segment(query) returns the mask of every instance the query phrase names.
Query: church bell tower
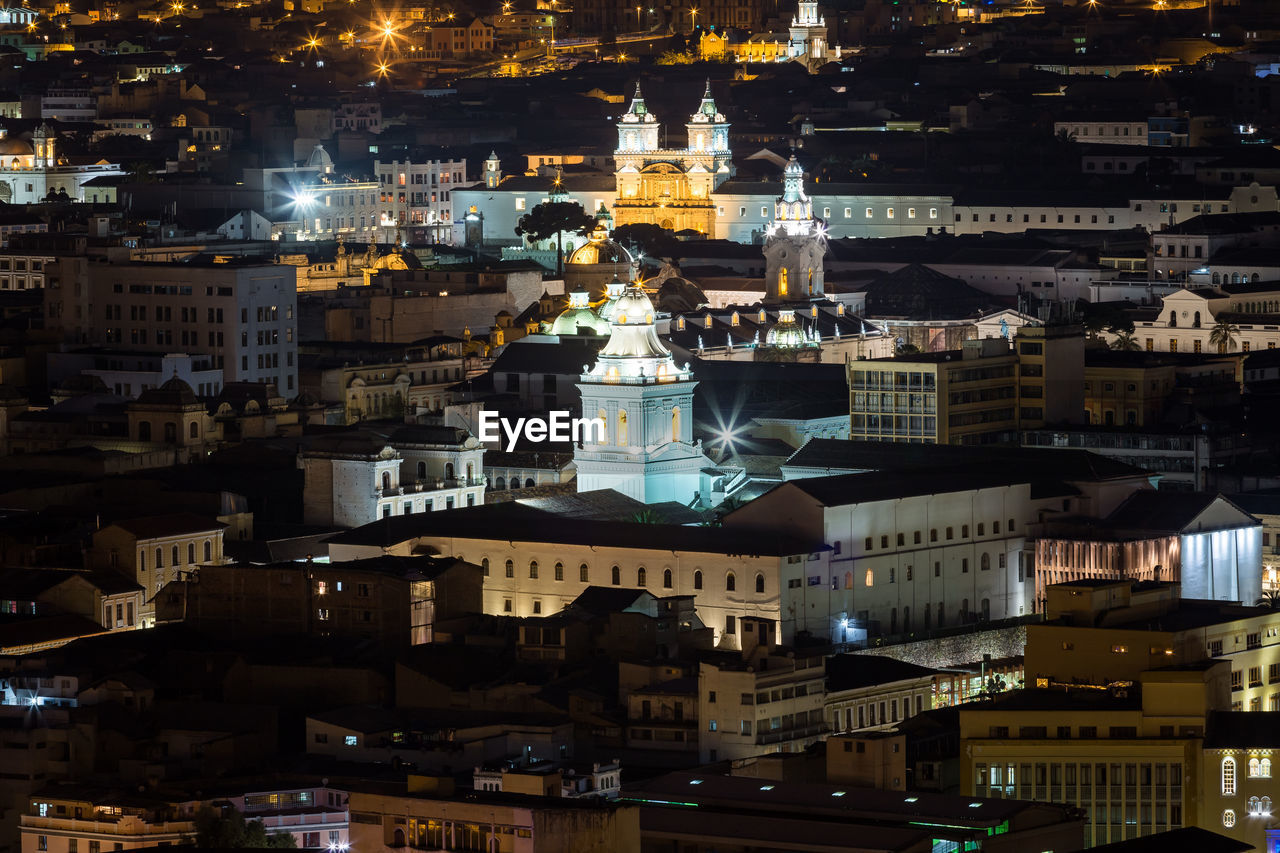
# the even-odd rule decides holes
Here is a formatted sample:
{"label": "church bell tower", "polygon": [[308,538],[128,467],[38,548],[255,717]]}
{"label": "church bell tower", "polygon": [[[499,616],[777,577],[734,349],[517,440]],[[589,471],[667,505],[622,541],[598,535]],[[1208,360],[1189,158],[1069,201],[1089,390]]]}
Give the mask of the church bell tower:
{"label": "church bell tower", "polygon": [[610,488],[646,503],[676,501],[689,506],[697,496],[702,469],[710,463],[692,437],[693,391],[697,384],[688,366],[678,367],[658,337],[654,325],[654,306],[642,287],[628,285],[612,306],[610,338],[592,367],[585,366],[578,387],[581,393],[583,418],[598,418],[605,423],[604,441],[589,433],[574,454],[579,492]]}
{"label": "church bell tower", "polygon": [[826,249],[826,233],[824,225],[813,217],[811,201],[803,191],[803,170],[793,154],[784,171],[783,194],[775,203],[775,219],[768,227],[763,251],[766,261],[766,303],[781,303],[825,299],[823,280],[823,260]]}

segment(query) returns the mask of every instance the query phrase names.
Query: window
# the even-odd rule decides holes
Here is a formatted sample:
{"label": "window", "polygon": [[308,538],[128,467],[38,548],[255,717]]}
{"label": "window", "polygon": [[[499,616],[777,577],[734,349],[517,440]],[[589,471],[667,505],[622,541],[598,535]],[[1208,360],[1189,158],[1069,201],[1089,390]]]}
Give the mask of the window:
{"label": "window", "polygon": [[538,579],[538,564],[536,560],[530,562],[529,567],[529,575],[528,575],[530,579]]}
{"label": "window", "polygon": [[755,580],[755,590],[757,594],[763,594],[765,591],[765,580],[763,574],[757,573]]}
{"label": "window", "polygon": [[1223,795],[1234,795],[1236,792],[1236,764],[1233,758],[1227,757],[1222,760],[1221,769],[1221,786]]}
{"label": "window", "polygon": [[510,578],[514,578],[514,564],[512,560],[507,560],[505,563],[505,577]]}
{"label": "window", "polygon": [[582,563],[579,568],[580,582],[585,583],[589,583],[589,571],[587,563]]}
{"label": "window", "polygon": [[701,590],[703,587],[703,578],[701,570],[697,570],[694,574],[694,590]]}
{"label": "window", "polygon": [[487,557],[482,559],[481,565],[482,571],[482,576],[486,577],[489,576],[490,570],[490,562]]}
{"label": "window", "polygon": [[637,571],[637,586],[642,587],[646,586],[646,571],[644,567],[639,567]]}
{"label": "window", "polygon": [[730,591],[731,592],[736,590],[736,579],[734,574],[731,572],[726,575],[725,586],[726,591]]}
{"label": "window", "polygon": [[1230,809],[1227,809],[1223,811],[1222,821],[1224,828],[1231,828],[1235,826],[1236,820],[1236,816],[1234,810]]}
{"label": "window", "polygon": [[611,569],[611,581],[613,585],[620,585],[620,566],[614,565]]}
{"label": "window", "polygon": [[564,581],[564,567],[562,562],[557,562],[554,566],[554,579],[557,581]]}

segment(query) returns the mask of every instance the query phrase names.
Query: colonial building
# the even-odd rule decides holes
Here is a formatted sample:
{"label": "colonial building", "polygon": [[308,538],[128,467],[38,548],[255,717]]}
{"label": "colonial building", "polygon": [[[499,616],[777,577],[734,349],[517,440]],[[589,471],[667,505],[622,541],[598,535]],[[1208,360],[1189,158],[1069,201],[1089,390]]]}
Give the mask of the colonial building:
{"label": "colonial building", "polygon": [[339,434],[316,440],[300,453],[298,465],[304,472],[304,521],[309,524],[333,524],[355,527],[389,516],[428,512],[482,504],[485,495],[482,474],[483,447],[468,432],[448,427],[403,426],[386,435],[367,430]]}
{"label": "colonial building", "polygon": [[783,194],[775,203],[775,218],[768,231],[764,246],[766,265],[766,303],[773,303],[822,299],[825,295],[823,286],[825,243],[825,231],[820,222],[814,220],[811,200],[805,195],[803,187],[803,171],[793,154],[784,171]]}
{"label": "colonial building", "polygon": [[701,103],[686,124],[688,140],[684,149],[664,148],[659,142],[658,118],[648,110],[638,83],[630,108],[618,124],[618,146],[615,153],[617,187],[615,213],[618,224],[649,223],[674,231],[692,230],[709,235],[715,234],[716,207],[711,193],[735,174],[728,139],[729,123],[717,108],[708,82]]}
{"label": "colonial building", "polygon": [[92,178],[125,175],[120,166],[103,160],[85,165],[74,165],[57,154],[57,133],[46,124],[41,124],[33,133],[30,141],[6,134],[0,137],[0,202],[11,204],[28,204],[41,202],[51,195],[58,199],[74,201],[85,201],[83,185]]}
{"label": "colonial building", "polygon": [[178,513],[119,521],[105,526],[93,535],[93,544],[88,555],[88,563],[96,568],[119,571],[134,579],[146,590],[144,603],[139,614],[139,625],[151,628],[155,623],[155,606],[153,597],[166,583],[207,564],[223,563],[223,539],[227,524],[189,513]]}

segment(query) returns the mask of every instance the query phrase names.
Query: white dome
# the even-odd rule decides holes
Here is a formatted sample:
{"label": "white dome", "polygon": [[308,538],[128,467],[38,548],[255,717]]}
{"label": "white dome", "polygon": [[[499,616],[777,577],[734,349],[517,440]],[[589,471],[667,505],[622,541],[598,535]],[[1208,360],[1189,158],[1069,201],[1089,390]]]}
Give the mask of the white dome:
{"label": "white dome", "polygon": [[691,379],[692,375],[687,366],[682,369],[676,366],[672,355],[659,340],[653,322],[653,303],[640,285],[634,284],[628,286],[615,303],[609,340],[600,353],[595,365],[586,371],[583,377],[585,381],[641,383],[665,382]]}

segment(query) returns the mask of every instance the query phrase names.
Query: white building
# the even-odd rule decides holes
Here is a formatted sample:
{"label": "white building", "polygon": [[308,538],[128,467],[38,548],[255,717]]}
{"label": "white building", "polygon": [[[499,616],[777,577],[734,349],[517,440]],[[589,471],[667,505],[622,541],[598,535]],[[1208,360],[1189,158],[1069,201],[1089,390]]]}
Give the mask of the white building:
{"label": "white building", "polygon": [[57,155],[56,133],[43,123],[35,130],[30,141],[6,134],[0,136],[0,202],[12,204],[25,204],[42,202],[49,194],[65,194],[70,200],[85,201],[83,184],[96,177],[125,175],[120,166],[103,160],[87,165],[73,165]]}
{"label": "white building", "polygon": [[40,97],[41,118],[46,121],[75,122],[93,122],[97,117],[97,97],[87,89],[50,88]]}
{"label": "white building", "polygon": [[483,447],[471,434],[453,428],[405,426],[385,438],[367,432],[345,433],[316,441],[300,453],[298,465],[304,472],[304,523],[358,527],[382,518],[480,505],[484,502]]}
{"label": "white building", "polygon": [[65,257],[46,269],[44,296],[46,325],[63,343],[159,353],[182,352],[207,357],[211,367],[222,370],[224,381],[273,382],[286,398],[297,395],[296,286],[294,266],[279,264],[198,262],[96,264],[83,257]]}
{"label": "white building", "polygon": [[387,162],[375,159],[374,171],[379,187],[381,225],[393,227],[398,223],[410,228],[425,227],[427,236],[434,242],[451,242],[453,238],[454,211],[460,211],[452,195],[453,191],[467,185],[465,160],[455,159],[444,160],[432,159],[417,162],[408,159]]}
{"label": "white building", "polygon": [[692,435],[694,377],[688,367],[678,368],[672,355],[659,340],[654,326],[654,306],[640,285],[629,285],[612,308],[611,333],[593,368],[583,373],[578,387],[581,391],[583,418],[596,418],[605,425],[603,440],[596,435],[588,436],[574,452],[579,492],[610,488],[646,503],[674,501],[687,505],[697,497],[701,469],[711,464]]}

